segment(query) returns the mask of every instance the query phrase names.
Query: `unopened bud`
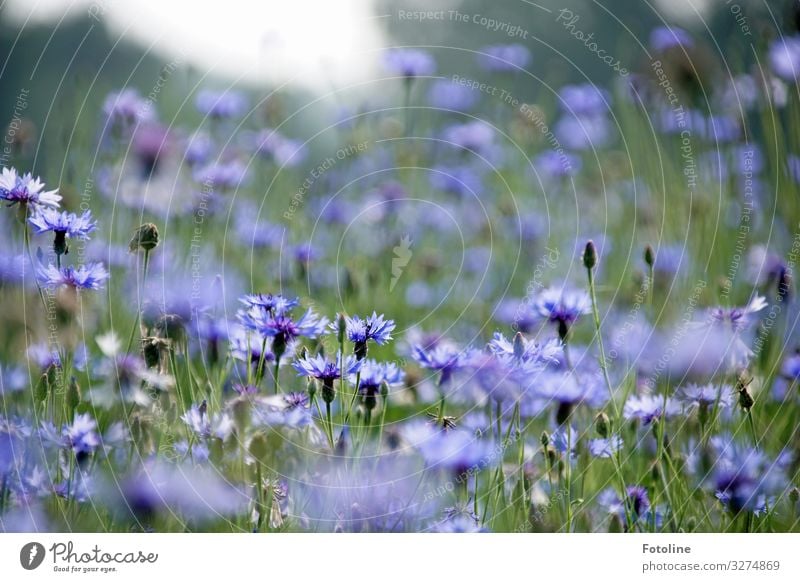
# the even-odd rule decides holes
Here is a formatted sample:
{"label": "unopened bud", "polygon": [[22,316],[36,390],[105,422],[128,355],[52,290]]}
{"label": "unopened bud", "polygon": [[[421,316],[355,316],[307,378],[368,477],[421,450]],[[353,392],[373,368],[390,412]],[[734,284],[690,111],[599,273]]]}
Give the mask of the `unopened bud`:
{"label": "unopened bud", "polygon": [[611,433],[611,422],[607,414],[603,412],[601,412],[596,415],[595,420],[595,427],[596,431],[600,437],[604,438],[608,438]]}
{"label": "unopened bud", "polygon": [[655,252],[653,248],[650,244],[646,244],[644,251],[644,260],[648,267],[653,268],[655,264]]}
{"label": "unopened bud", "polygon": [[583,255],[583,262],[585,267],[590,270],[596,266],[597,262],[597,253],[596,248],[592,240],[589,240],[586,244],[585,249]]}
{"label": "unopened bud", "polygon": [[147,251],[153,250],[159,243],[159,232],[157,226],[152,223],[146,223],[137,228],[129,244],[129,248],[130,252],[135,252],[140,249]]}
{"label": "unopened bud", "polygon": [[66,398],[66,403],[69,410],[74,410],[78,405],[81,401],[81,391],[77,379],[73,376],[70,381],[67,390],[65,398]]}

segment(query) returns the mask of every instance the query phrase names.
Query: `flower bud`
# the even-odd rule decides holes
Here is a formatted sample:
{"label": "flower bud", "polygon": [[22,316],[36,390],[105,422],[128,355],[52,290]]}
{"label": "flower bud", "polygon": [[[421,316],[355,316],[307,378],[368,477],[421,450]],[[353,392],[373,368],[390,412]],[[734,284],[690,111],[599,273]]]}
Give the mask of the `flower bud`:
{"label": "flower bud", "polygon": [[71,379],[66,392],[66,402],[68,409],[72,411],[77,407],[81,400],[81,391],[77,379],[73,376]]}
{"label": "flower bud", "polygon": [[608,438],[611,433],[611,422],[607,414],[603,412],[601,412],[596,415],[595,420],[595,427],[596,431],[600,437],[604,438]]}
{"label": "flower bud", "polygon": [[146,223],[137,228],[129,244],[129,248],[130,252],[135,252],[140,249],[148,252],[154,249],[159,243],[159,232],[157,226],[152,223]]}
{"label": "flower bud", "polygon": [[653,268],[655,264],[655,252],[653,248],[650,244],[646,244],[644,252],[644,260],[648,267]]}
{"label": "flower bud", "polygon": [[597,262],[597,253],[596,248],[592,240],[589,240],[586,244],[585,249],[583,255],[583,262],[585,267],[590,270],[596,266]]}

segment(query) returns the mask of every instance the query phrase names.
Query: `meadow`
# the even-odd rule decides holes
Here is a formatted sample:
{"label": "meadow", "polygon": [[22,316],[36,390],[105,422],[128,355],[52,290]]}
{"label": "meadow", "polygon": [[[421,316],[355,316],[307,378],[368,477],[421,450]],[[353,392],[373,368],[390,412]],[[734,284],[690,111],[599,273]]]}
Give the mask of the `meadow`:
{"label": "meadow", "polygon": [[[794,271],[800,247],[800,36],[780,36],[761,47],[760,66],[714,78],[701,49],[705,41],[677,27],[660,27],[646,40],[651,60],[638,70],[615,69],[614,82],[549,84],[530,72],[535,55],[521,43],[493,44],[477,52],[471,71],[443,70],[431,50],[407,47],[383,52],[378,95],[331,110],[272,92],[198,85],[175,90],[177,71],[166,67],[152,86],[114,88],[93,108],[76,86],[58,139],[36,144],[25,130],[26,95],[20,94],[0,177],[0,531],[185,532],[798,532],[800,350]],[[535,100],[524,99],[509,88],[522,77],[538,87]],[[299,131],[297,121],[312,118],[315,131]]]}

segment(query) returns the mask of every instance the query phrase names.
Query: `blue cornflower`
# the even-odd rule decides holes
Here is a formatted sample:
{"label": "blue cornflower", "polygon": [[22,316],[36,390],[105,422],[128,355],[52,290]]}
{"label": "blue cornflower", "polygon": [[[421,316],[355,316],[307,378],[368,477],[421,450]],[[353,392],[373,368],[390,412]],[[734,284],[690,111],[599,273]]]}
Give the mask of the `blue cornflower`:
{"label": "blue cornflower", "polygon": [[65,446],[72,449],[78,455],[84,455],[89,454],[95,450],[100,444],[100,439],[96,431],[98,425],[89,413],[83,414],[76,414],[72,424],[65,426],[62,431]]}
{"label": "blue cornflower", "polygon": [[441,373],[439,384],[442,385],[449,381],[454,373],[464,369],[471,365],[477,352],[473,349],[468,348],[464,350],[460,349],[453,345],[445,343],[446,344],[440,344],[432,348],[426,348],[420,345],[416,345],[412,346],[412,357],[421,367],[437,371]]}
{"label": "blue cornflower", "polygon": [[499,461],[499,455],[492,454],[492,447],[488,441],[477,438],[474,433],[457,429],[447,429],[437,424],[427,423],[420,420],[403,426],[402,436],[410,445],[418,450],[424,459],[428,467],[434,469],[440,468],[449,470],[459,475],[478,469],[482,469],[494,463]]}
{"label": "blue cornflower", "polygon": [[[602,491],[597,498],[597,503],[610,514],[616,516],[625,526],[626,531],[638,522],[653,523],[658,529],[663,521],[663,511],[659,508],[652,508],[647,491],[643,486],[627,486],[624,503],[616,491],[610,488]],[[634,524],[628,524],[627,519],[629,515]]]}
{"label": "blue cornflower", "polygon": [[729,308],[721,307],[714,307],[709,312],[708,323],[712,325],[729,325],[733,331],[738,332],[746,328],[751,322],[751,315],[764,309],[767,305],[765,298],[761,296],[755,296],[746,306]]}
{"label": "blue cornflower", "polygon": [[240,311],[238,316],[245,328],[255,331],[264,337],[272,337],[272,350],[276,359],[280,359],[287,347],[295,340],[300,337],[314,338],[325,333],[329,320],[325,317],[321,317],[314,313],[312,309],[308,309],[302,317],[296,320],[291,316],[285,313],[273,314],[263,309],[257,307],[244,311]]}
{"label": "blue cornflower", "polygon": [[695,43],[688,32],[682,28],[671,26],[660,26],[652,30],[649,38],[650,46],[656,51],[661,52],[674,47],[692,48]]}
{"label": "blue cornflower", "polygon": [[675,395],[675,399],[687,406],[706,408],[716,405],[723,408],[730,408],[735,403],[735,396],[733,388],[728,384],[718,385],[710,383],[705,385],[691,384],[677,388]]}
{"label": "blue cornflower", "polygon": [[608,392],[603,384],[602,377],[597,374],[578,375],[577,373],[560,373],[550,372],[541,375],[532,388],[535,397],[548,403],[557,403],[556,421],[560,425],[564,424],[569,417],[574,407],[580,404],[585,404],[593,408],[598,407],[605,403],[608,398]]}
{"label": "blue cornflower", "polygon": [[789,37],[780,36],[771,43],[769,50],[769,60],[771,68],[775,74],[787,81],[793,82],[800,78],[800,35],[796,35]]}
{"label": "blue cornflower", "polygon": [[193,179],[207,187],[225,189],[232,189],[237,188],[246,183],[248,176],[247,166],[237,160],[233,160],[228,162],[213,162],[197,169],[193,173]]}
{"label": "blue cornflower", "polygon": [[240,298],[240,302],[249,307],[258,307],[274,315],[281,315],[286,313],[293,308],[299,305],[299,298],[290,299],[278,294],[274,295],[269,293],[267,294],[249,294]]}
{"label": "blue cornflower", "polygon": [[310,398],[306,392],[291,392],[286,394],[267,397],[256,400],[253,412],[253,420],[256,425],[272,427],[303,428],[313,424],[313,417],[309,408]]}
{"label": "blue cornflower", "polygon": [[83,214],[79,216],[74,213],[62,212],[52,208],[45,207],[38,210],[29,220],[34,229],[34,234],[42,234],[46,232],[53,232],[57,235],[62,234],[68,237],[85,240],[89,238],[89,234],[96,229],[97,222],[92,220],[91,211],[87,210]]}
{"label": "blue cornflower", "polygon": [[578,441],[578,432],[571,426],[561,425],[553,431],[550,437],[550,445],[557,451],[563,454],[567,453],[570,458],[574,457],[576,453],[576,448]]}
{"label": "blue cornflower", "polygon": [[405,374],[394,362],[377,362],[371,359],[365,359],[360,369],[359,393],[368,398],[374,398],[384,383],[388,387],[397,386],[403,382]]}
{"label": "blue cornflower", "polygon": [[535,163],[535,168],[546,176],[552,178],[559,178],[573,176],[579,172],[582,166],[581,158],[573,154],[563,151],[548,150],[537,156]]}
{"label": "blue cornflower", "polygon": [[531,58],[531,53],[527,47],[518,43],[500,44],[483,47],[477,57],[477,63],[483,69],[490,72],[512,72],[525,68],[530,64]]}
{"label": "blue cornflower", "polygon": [[327,360],[323,355],[319,354],[316,356],[306,356],[295,361],[292,365],[298,371],[298,375],[313,378],[321,381],[324,383],[329,383],[346,375],[354,374],[360,370],[362,363],[353,356],[348,356],[344,361],[344,366],[340,357],[335,361]]}
{"label": "blue cornflower", "polygon": [[480,94],[468,87],[446,79],[441,79],[434,82],[428,92],[428,101],[432,107],[460,111],[466,111],[471,109],[477,102]]}
{"label": "blue cornflower", "polygon": [[400,48],[389,50],[384,57],[384,66],[391,72],[410,79],[420,76],[428,76],[433,74],[436,69],[436,64],[434,59],[428,52],[417,49],[405,49]]}
{"label": "blue cornflower", "polygon": [[[382,345],[392,340],[391,332],[396,328],[394,320],[385,320],[383,314],[379,315],[374,311],[372,315],[364,319],[357,316],[349,317],[345,318],[346,329],[345,333],[348,340],[354,344],[354,351],[359,360],[366,357],[367,353],[367,342],[371,340],[377,344]],[[335,322],[330,325],[334,331],[337,329],[337,323]]]}
{"label": "blue cornflower", "polygon": [[34,234],[42,234],[46,232],[53,232],[55,236],[53,248],[55,253],[60,256],[68,253],[67,238],[89,240],[89,234],[96,229],[97,222],[92,220],[91,211],[87,210],[80,217],[74,213],[62,212],[46,206],[37,210],[35,214],[29,218],[29,222],[34,228]]}
{"label": "blue cornflower", "polygon": [[3,168],[0,178],[0,198],[8,202],[10,207],[16,204],[24,207],[29,206],[33,208],[48,207],[57,208],[62,198],[58,193],[58,189],[44,191],[45,185],[39,178],[35,178],[29,173],[20,176],[14,168]]}
{"label": "blue cornflower", "polygon": [[438,523],[433,527],[432,531],[438,533],[488,533],[489,529],[480,525],[472,517],[465,515],[457,515],[459,516],[444,520]]}
{"label": "blue cornflower", "polygon": [[142,97],[136,89],[127,88],[117,92],[112,92],[106,97],[102,109],[109,126],[126,130],[136,125],[140,122],[153,121],[155,118],[154,111],[149,101]]}
{"label": "blue cornflower", "polygon": [[196,107],[200,113],[218,119],[238,117],[245,111],[248,105],[247,100],[243,94],[237,91],[227,91],[219,92],[207,89],[204,89],[198,92],[195,102]]}
{"label": "blue cornflower", "polygon": [[328,405],[335,399],[334,381],[344,376],[355,374],[361,369],[362,361],[351,355],[347,357],[343,363],[340,353],[335,361],[327,360],[323,355],[311,356],[306,356],[295,361],[292,365],[298,371],[298,375],[316,379],[322,383],[322,398]]}
{"label": "blue cornflower", "polygon": [[587,117],[595,117],[604,114],[610,106],[611,97],[608,92],[590,83],[575,85],[564,85],[559,92],[562,107],[567,114],[577,116],[582,118]]}
{"label": "blue cornflower", "polygon": [[535,297],[531,306],[534,313],[540,318],[557,325],[560,339],[565,340],[570,329],[580,316],[591,312],[591,301],[588,293],[582,290],[561,289],[553,287],[544,290]]}
{"label": "blue cornflower", "polygon": [[450,194],[465,197],[469,196],[478,197],[483,189],[483,181],[479,172],[473,167],[469,165],[462,165],[448,166],[438,165],[433,167],[429,179],[431,186],[437,189]]}
{"label": "blue cornflower", "polygon": [[563,345],[553,338],[542,343],[526,339],[520,332],[510,341],[500,332],[496,332],[488,345],[489,351],[497,356],[502,358],[507,357],[517,361],[529,362],[533,361],[543,364],[558,364],[560,357],[563,353]]}
{"label": "blue cornflower", "polygon": [[681,413],[681,406],[674,399],[669,397],[665,398],[659,395],[645,394],[640,396],[634,395],[630,396],[626,402],[623,409],[623,415],[625,419],[632,420],[640,420],[646,425],[662,418],[669,418],[677,415]]}
{"label": "blue cornflower", "polygon": [[621,437],[617,435],[613,435],[608,438],[591,439],[588,443],[588,448],[591,456],[598,458],[611,458],[616,453],[622,449],[623,445],[623,441]]}
{"label": "blue cornflower", "polygon": [[95,290],[102,289],[105,281],[109,278],[109,274],[101,263],[91,263],[77,267],[71,266],[60,268],[50,264],[46,267],[40,264],[38,268],[38,277],[43,286],[54,287],[67,286],[76,289],[90,289]]}
{"label": "blue cornflower", "polygon": [[208,414],[207,405],[205,401],[199,405],[194,404],[181,416],[181,420],[199,437],[205,439],[214,437],[224,441],[233,433],[234,425],[234,420],[227,412],[215,413],[213,416]]}
{"label": "blue cornflower", "polygon": [[737,514],[742,511],[749,511],[757,514],[765,509],[770,497],[786,489],[788,482],[784,466],[779,459],[774,461],[769,458],[761,451],[748,446],[741,445],[732,440],[730,435],[714,436],[710,442],[716,461],[709,481],[714,490],[715,497],[727,507],[732,513]]}

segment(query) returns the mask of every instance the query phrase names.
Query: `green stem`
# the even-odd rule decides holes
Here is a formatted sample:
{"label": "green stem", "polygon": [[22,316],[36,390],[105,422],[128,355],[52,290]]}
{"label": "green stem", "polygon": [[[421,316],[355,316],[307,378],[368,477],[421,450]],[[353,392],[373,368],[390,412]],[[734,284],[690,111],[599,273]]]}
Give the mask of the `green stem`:
{"label": "green stem", "polygon": [[602,370],[604,379],[608,390],[611,403],[613,408],[616,421],[619,422],[619,413],[614,396],[614,392],[608,372],[607,364],[601,330],[601,325],[598,306],[596,297],[594,277],[592,269],[588,267],[587,271],[592,307],[593,316],[600,355],[600,366]]}

